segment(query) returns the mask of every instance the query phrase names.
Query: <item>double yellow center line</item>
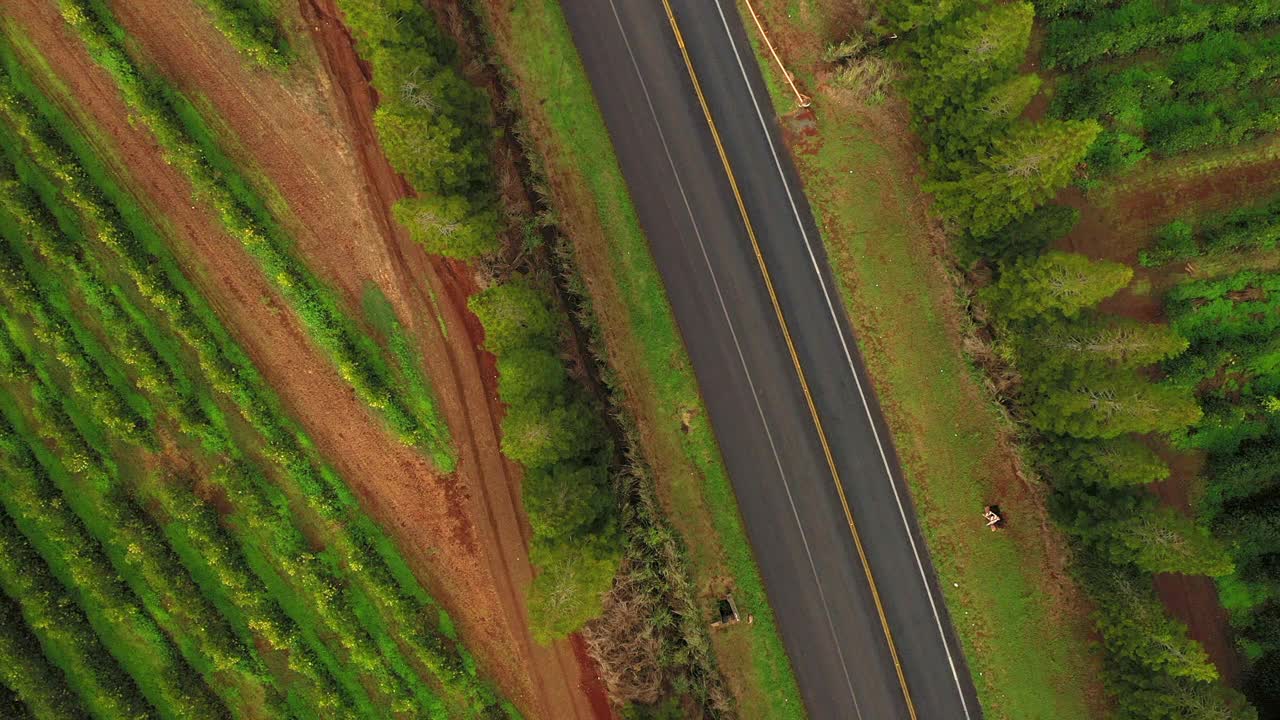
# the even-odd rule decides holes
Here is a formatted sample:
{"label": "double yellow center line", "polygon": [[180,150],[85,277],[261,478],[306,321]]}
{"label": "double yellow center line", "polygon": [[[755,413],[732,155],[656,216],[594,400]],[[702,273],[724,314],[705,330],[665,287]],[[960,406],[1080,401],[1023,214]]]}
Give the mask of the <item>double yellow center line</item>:
{"label": "double yellow center line", "polygon": [[830,446],[809,387],[756,235],[738,185],[711,112],[701,87],[669,0],[662,0],[671,27],[733,193],[779,323],[813,421],[846,519],[868,582],[883,632],[885,636],[909,715],[913,720],[917,717],[882,602],[831,451]]}

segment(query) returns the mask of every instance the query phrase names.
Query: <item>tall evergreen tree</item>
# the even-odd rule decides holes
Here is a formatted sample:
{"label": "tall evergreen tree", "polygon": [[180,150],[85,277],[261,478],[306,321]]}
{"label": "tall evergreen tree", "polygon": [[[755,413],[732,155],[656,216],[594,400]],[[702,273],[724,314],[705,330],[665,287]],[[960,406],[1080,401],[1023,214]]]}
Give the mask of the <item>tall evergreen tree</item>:
{"label": "tall evergreen tree", "polygon": [[1082,255],[1053,251],[1032,259],[1021,259],[1004,269],[999,280],[981,293],[981,298],[992,306],[1000,319],[1023,320],[1040,316],[1057,315],[1073,318],[1083,310],[1094,306],[1126,285],[1132,277],[1132,270],[1124,265],[1104,260],[1093,261]]}
{"label": "tall evergreen tree", "polygon": [[1050,119],[1035,123],[1025,122],[1014,126],[1008,135],[994,142],[991,152],[957,179],[927,182],[924,188],[934,194],[937,208],[947,218],[976,236],[985,235],[1029,214],[1068,184],[1102,128],[1094,121],[1067,121]]}
{"label": "tall evergreen tree", "polygon": [[1142,667],[1149,676],[1159,675],[1201,681],[1215,681],[1219,675],[1201,646],[1189,637],[1185,626],[1169,617],[1148,584],[1117,568],[1097,573],[1091,578],[1092,594],[1099,608],[1094,617],[1108,653],[1116,658]]}
{"label": "tall evergreen tree", "polygon": [[1200,407],[1193,397],[1183,389],[1149,382],[1134,372],[1119,372],[1087,379],[1079,383],[1051,390],[1031,406],[1030,422],[1042,431],[1082,438],[1112,438],[1129,433],[1174,432],[1194,423],[1201,417]]}
{"label": "tall evergreen tree", "polygon": [[1116,488],[1137,486],[1159,481],[1169,477],[1169,468],[1156,453],[1133,437],[1123,436],[1108,440],[1080,440],[1072,438],[1061,438],[1052,443],[1048,450],[1049,460],[1055,481],[1069,481]]}
{"label": "tall evergreen tree", "polygon": [[1131,562],[1143,570],[1153,573],[1177,573],[1219,577],[1232,573],[1234,566],[1225,548],[1205,530],[1177,511],[1171,508],[1145,503],[1141,511],[1131,516],[1118,516],[1103,522],[1110,535],[1108,546],[1112,560],[1117,563]]}
{"label": "tall evergreen tree", "polygon": [[934,115],[946,105],[964,106],[973,102],[984,88],[1011,75],[1022,62],[1027,52],[1034,12],[1030,3],[1016,2],[988,6],[924,34],[908,50],[915,69],[908,92],[917,112],[925,116]]}

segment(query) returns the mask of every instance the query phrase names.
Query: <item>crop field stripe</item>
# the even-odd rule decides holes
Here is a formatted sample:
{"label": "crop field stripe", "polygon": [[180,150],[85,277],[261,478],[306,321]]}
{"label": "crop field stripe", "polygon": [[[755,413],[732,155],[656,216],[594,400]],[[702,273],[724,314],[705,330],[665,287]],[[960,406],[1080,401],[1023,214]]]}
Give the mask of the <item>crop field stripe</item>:
{"label": "crop field stripe", "polygon": [[61,720],[86,717],[86,713],[78,698],[68,685],[65,675],[47,660],[38,640],[26,625],[19,605],[12,599],[0,592],[0,681],[13,692],[20,705],[24,705],[28,713],[37,720]]}
{"label": "crop field stripe", "polygon": [[[303,493],[309,500],[313,498],[310,493]],[[331,472],[323,473],[330,476],[333,474]],[[422,593],[420,589],[419,588],[416,593]],[[321,511],[322,515],[325,514],[322,509]],[[404,577],[402,573],[401,579],[402,581]],[[410,596],[414,595],[415,593],[410,593]],[[447,662],[443,667],[447,667]]]}
{"label": "crop field stripe", "polygon": [[[51,472],[65,499],[101,544],[159,626],[164,628],[190,661],[231,702],[235,702],[243,690],[258,687],[268,702],[266,707],[239,714],[281,718],[282,713],[270,689],[272,682],[251,643],[237,637],[217,607],[202,594],[153,520],[145,515],[114,470],[115,466],[93,449],[107,446],[92,430],[93,419],[72,418],[57,386],[46,381],[47,373],[32,373],[28,379],[36,384],[31,388],[32,414],[44,421],[40,434],[58,443],[61,458],[75,458],[84,480],[77,483],[69,482],[66,472]],[[213,673],[234,680],[236,687],[218,688]],[[24,357],[29,367],[39,364],[38,357]]]}
{"label": "crop field stripe", "polygon": [[8,444],[0,469],[5,470],[2,505],[55,573],[75,596],[91,624],[115,657],[129,672],[160,715],[178,720],[189,717],[227,718],[227,712],[178,653],[175,647],[146,613],[134,593],[120,580],[100,544],[90,538],[81,521],[62,504],[49,476],[49,466],[57,462],[32,439],[11,398],[5,395],[0,431]]}
{"label": "crop field stripe", "polygon": [[61,669],[87,709],[96,717],[112,720],[143,720],[157,717],[133,680],[101,643],[88,618],[6,513],[0,511],[0,587],[20,605],[24,619],[37,637],[50,660]]}

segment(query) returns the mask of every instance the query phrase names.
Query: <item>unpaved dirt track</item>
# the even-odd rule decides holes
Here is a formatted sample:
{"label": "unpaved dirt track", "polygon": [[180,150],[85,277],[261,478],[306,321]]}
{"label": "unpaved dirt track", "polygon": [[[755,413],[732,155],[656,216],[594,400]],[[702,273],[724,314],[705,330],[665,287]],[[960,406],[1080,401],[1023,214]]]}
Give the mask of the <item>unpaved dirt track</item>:
{"label": "unpaved dirt track", "polygon": [[[567,641],[543,648],[530,638],[523,596],[533,573],[527,557],[528,528],[519,505],[519,472],[498,453],[496,374],[492,357],[479,349],[480,329],[464,306],[476,283],[465,266],[431,259],[393,225],[388,207],[407,191],[374,144],[370,122],[374,100],[361,67],[329,2],[301,2],[299,59],[283,77],[248,68],[189,0],[131,0],[112,4],[122,24],[166,77],[200,104],[214,107],[234,158],[267,178],[287,207],[280,217],[312,271],[337,288],[356,315],[366,283],[377,284],[418,339],[429,374],[460,454],[457,473],[441,476],[420,454],[395,442],[338,376],[243,250],[222,232],[205,207],[192,207],[189,184],[164,163],[150,135],[130,124],[112,80],[89,60],[78,40],[66,32],[52,2],[31,2],[3,11],[16,19],[103,133],[106,153],[115,155],[140,188],[143,202],[170,220],[179,239],[176,252],[290,410],[355,490],[363,506],[390,532],[424,582],[458,622],[462,638],[500,688],[529,718],[607,718],[596,676]],[[315,57],[304,35],[315,41]]]}

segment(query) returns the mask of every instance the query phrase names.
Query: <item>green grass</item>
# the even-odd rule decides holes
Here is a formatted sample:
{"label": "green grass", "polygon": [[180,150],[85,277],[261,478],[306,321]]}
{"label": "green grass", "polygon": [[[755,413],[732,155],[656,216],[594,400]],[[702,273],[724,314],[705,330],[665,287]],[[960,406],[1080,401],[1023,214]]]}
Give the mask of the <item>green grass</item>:
{"label": "green grass", "polygon": [[[754,624],[713,636],[721,666],[744,711],[754,718],[797,718],[805,716],[798,689],[766,598],[761,578],[739,517],[734,496],[659,275],[639,224],[600,112],[558,4],[551,0],[518,0],[505,17],[489,19],[493,27],[509,24],[512,34],[498,36],[498,46],[534,127],[535,140],[551,175],[570,173],[577,186],[554,202],[582,203],[602,229],[615,297],[592,297],[595,307],[623,306],[631,344],[609,347],[611,357],[623,357],[630,370],[644,374],[653,391],[654,415],[663,425],[653,431],[678,443],[681,464],[693,467],[691,472],[658,477],[665,507],[690,550],[696,584],[714,581],[716,572],[731,576],[736,601],[754,615]],[[588,287],[597,287],[586,270]]]}
{"label": "green grass", "polygon": [[[1063,579],[1050,576],[1043,530],[1035,524],[1037,498],[1013,478],[998,436],[1010,428],[961,349],[962,311],[941,263],[934,257],[934,236],[921,193],[913,177],[910,145],[865,121],[867,109],[820,86],[813,89],[816,133],[796,155],[797,164],[891,429],[952,618],[960,635],[986,715],[990,718],[1053,720],[1096,717],[1085,618],[1080,610],[1049,596]],[[988,502],[999,502],[1016,520],[1006,533],[983,533],[979,513]],[[776,2],[757,2],[757,11],[765,12],[773,29],[788,12],[808,17],[801,29],[813,30],[818,7],[811,2],[807,15]],[[811,47],[779,49],[785,56],[817,61],[822,36]],[[756,56],[766,76],[778,73],[769,56]]]}

